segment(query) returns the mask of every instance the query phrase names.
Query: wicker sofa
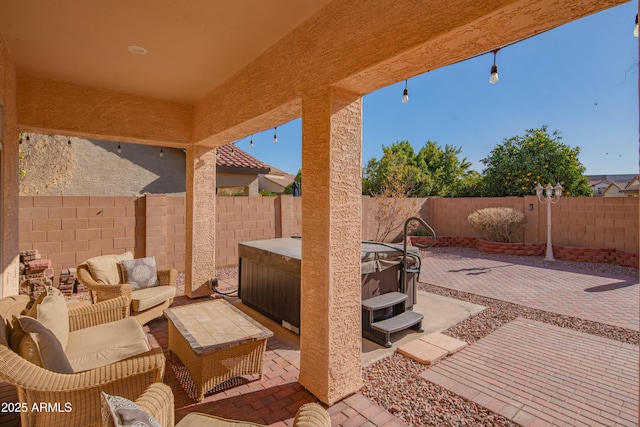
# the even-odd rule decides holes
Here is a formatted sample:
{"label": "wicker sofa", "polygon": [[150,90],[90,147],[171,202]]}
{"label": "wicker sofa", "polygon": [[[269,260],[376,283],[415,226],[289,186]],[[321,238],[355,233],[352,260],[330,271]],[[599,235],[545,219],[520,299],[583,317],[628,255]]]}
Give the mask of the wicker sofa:
{"label": "wicker sofa", "polygon": [[[211,415],[194,412],[189,413],[175,426],[174,399],[172,390],[168,385],[161,383],[154,383],[135,401],[136,406],[147,414],[152,415],[157,422],[163,427],[178,427],[257,427],[260,425],[249,422],[225,419]],[[316,403],[309,403],[300,407],[293,421],[293,427],[331,427],[331,422],[329,414],[323,407]],[[102,406],[102,413],[103,427],[114,427],[111,411],[107,404],[103,401]]]}
{"label": "wicker sofa", "polygon": [[[20,412],[21,426],[92,426],[101,424],[100,409],[100,391],[135,399],[152,383],[164,380],[165,358],[161,348],[154,348],[116,362],[79,372],[62,374],[38,366],[41,360],[31,334],[24,333],[21,328],[22,318],[19,323],[15,316],[25,313],[30,300],[27,295],[0,298],[0,380],[14,385],[18,391],[20,409],[28,409]],[[142,328],[137,321],[128,322],[130,300],[125,297],[120,297],[92,305],[68,309],[70,346],[75,333],[86,334],[79,338],[87,342],[86,337],[93,335],[96,342],[105,335],[104,330],[115,324],[126,323],[126,328],[137,327]],[[49,405],[43,410],[34,410],[44,405]],[[100,363],[94,359],[91,363]],[[104,343],[108,348],[110,343]]]}
{"label": "wicker sofa", "polygon": [[[117,264],[124,259],[133,259],[130,252],[120,255],[109,255],[92,258],[77,266],[77,279],[90,290],[92,302],[100,302],[120,296],[127,296],[131,302],[131,315],[143,325],[154,319],[162,316],[164,310],[172,304],[175,294],[175,289],[177,278],[177,269],[157,270],[157,286],[143,289],[135,290],[128,284],[119,269]],[[113,268],[116,272],[117,283],[104,283],[104,280],[97,279],[92,272],[91,261],[107,261],[112,263]]]}

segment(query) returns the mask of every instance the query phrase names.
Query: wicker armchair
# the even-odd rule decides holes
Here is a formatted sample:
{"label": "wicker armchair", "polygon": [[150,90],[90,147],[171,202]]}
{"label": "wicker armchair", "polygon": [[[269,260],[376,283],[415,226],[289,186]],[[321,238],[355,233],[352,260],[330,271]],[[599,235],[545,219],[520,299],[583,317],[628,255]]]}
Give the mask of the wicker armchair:
{"label": "wicker armchair", "polygon": [[[40,367],[26,360],[6,345],[10,342],[13,331],[12,317],[23,312],[30,299],[24,296],[0,298],[0,380],[16,386],[21,407],[28,410],[20,413],[21,426],[92,426],[101,424],[100,411],[100,391],[135,399],[152,383],[163,380],[165,365],[165,358],[161,348],[156,348],[130,358],[98,368],[73,374],[59,374]],[[89,306],[69,309],[70,332],[92,326],[123,319],[129,315],[129,301],[125,296]],[[43,410],[34,410],[42,405],[49,405]]]}
{"label": "wicker armchair", "polygon": [[[173,393],[170,387],[162,383],[154,383],[135,402],[138,407],[154,417],[163,427],[173,427],[175,422]],[[300,407],[293,421],[293,427],[331,427],[331,422],[329,414],[323,407],[316,403],[309,403]],[[175,427],[189,426],[208,427],[257,427],[260,425],[249,422],[230,420],[200,413],[192,412],[180,421]],[[103,427],[113,427],[109,410],[103,403],[102,409]]]}
{"label": "wicker armchair", "polygon": [[[141,310],[137,309],[137,303],[136,296],[139,291],[132,291],[131,287],[126,283],[118,284],[102,284],[95,281],[93,277],[86,261],[77,267],[77,279],[90,290],[91,298],[93,303],[104,301],[120,296],[127,296],[131,301],[131,315],[137,319],[139,323],[143,325],[154,319],[163,315],[163,311],[171,305],[173,301],[173,297],[160,301],[160,303],[149,308]],[[160,286],[171,286],[175,288],[177,279],[177,269],[171,269],[169,270],[158,270],[157,275]]]}

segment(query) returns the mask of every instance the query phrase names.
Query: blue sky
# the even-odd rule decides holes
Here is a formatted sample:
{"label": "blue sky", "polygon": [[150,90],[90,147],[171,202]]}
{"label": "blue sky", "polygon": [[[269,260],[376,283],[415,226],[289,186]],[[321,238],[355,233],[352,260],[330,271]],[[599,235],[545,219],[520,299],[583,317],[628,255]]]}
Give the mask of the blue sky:
{"label": "blue sky", "polygon": [[[363,166],[371,157],[382,157],[382,145],[389,145],[397,141],[408,140],[417,151],[427,140],[462,147],[461,155],[471,161],[473,170],[483,171],[480,160],[488,155],[492,148],[511,136],[524,134],[525,129],[548,125],[550,130],[560,130],[564,143],[581,149],[580,160],[590,174],[638,173],[638,39],[631,36],[638,5],[635,1],[579,20],[502,49],[498,54],[499,82],[494,85],[488,83],[493,56],[488,54],[408,79],[410,103],[401,104],[404,81],[368,94],[363,99]],[[273,144],[273,128],[254,135],[254,149],[249,149],[249,138],[238,141],[236,145],[266,163],[293,174],[301,167],[301,119],[278,126],[278,144]]]}

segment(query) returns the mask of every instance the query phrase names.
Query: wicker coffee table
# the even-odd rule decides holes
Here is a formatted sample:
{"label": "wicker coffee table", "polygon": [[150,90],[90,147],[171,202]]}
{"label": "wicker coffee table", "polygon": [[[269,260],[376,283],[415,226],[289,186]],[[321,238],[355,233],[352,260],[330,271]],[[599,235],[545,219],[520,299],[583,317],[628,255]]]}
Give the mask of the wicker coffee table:
{"label": "wicker coffee table", "polygon": [[243,375],[262,374],[262,362],[267,340],[273,333],[223,299],[217,299],[199,303],[166,309],[164,313],[168,320],[168,342],[169,350],[176,354],[188,369],[196,389],[199,402],[203,399],[205,393],[225,381]]}

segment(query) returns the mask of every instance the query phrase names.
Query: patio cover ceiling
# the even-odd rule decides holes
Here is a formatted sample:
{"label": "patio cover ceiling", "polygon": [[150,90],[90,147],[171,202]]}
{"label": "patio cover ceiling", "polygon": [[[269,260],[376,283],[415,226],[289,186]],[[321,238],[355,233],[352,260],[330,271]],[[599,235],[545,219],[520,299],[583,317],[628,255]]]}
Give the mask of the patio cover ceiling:
{"label": "patio cover ceiling", "polygon": [[[18,72],[46,79],[114,90],[177,102],[192,104],[230,77],[329,2],[331,0],[239,0],[235,1],[195,0],[182,1],[166,0],[141,1],[137,0],[30,0],[26,1],[0,0],[0,31],[8,45]],[[141,56],[129,53],[128,45],[137,45],[148,49],[148,54]]]}
{"label": "patio cover ceiling", "polygon": [[[395,82],[504,46],[579,18],[622,3],[628,0],[450,0],[435,2],[407,0],[365,2],[360,0],[250,0],[228,1],[194,0],[179,3],[172,0],[60,0],[0,1],[0,33],[5,40],[17,70],[18,125],[20,129],[183,148],[195,144],[214,148],[302,116],[302,98],[312,91],[331,86],[362,95]],[[134,55],[127,50],[128,45],[139,45],[149,50],[147,55]]]}

